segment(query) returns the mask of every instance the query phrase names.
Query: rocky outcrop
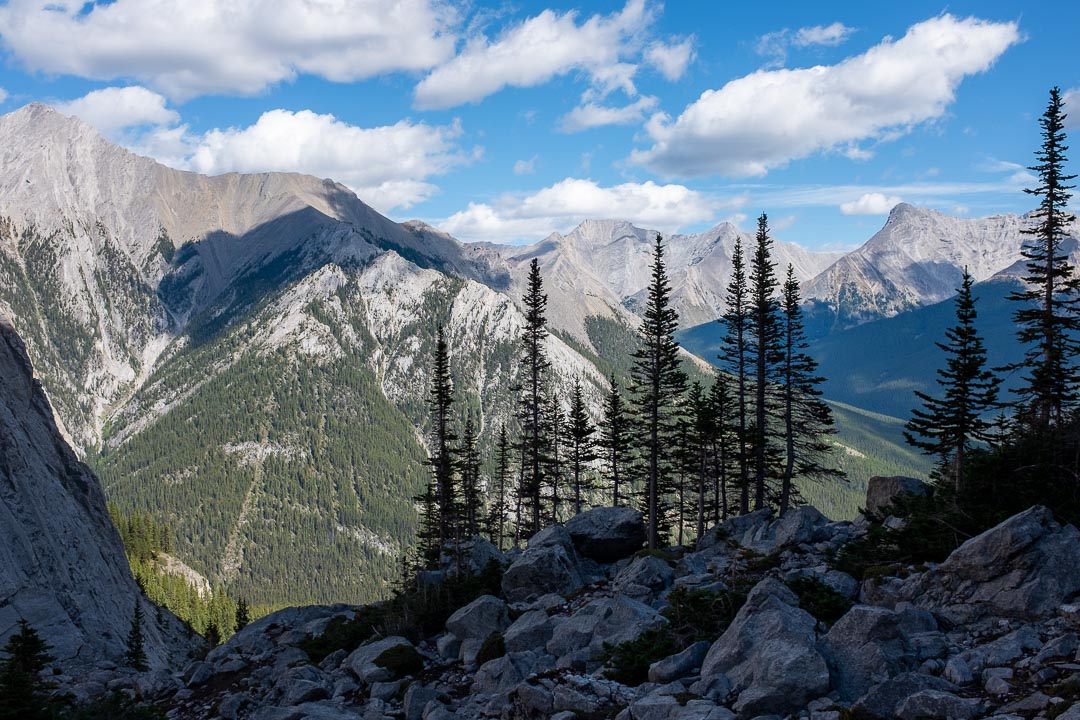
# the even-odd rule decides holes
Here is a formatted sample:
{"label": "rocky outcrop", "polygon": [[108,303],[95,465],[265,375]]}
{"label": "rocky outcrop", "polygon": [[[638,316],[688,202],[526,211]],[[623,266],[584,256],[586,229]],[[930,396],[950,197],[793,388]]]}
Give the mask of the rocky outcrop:
{"label": "rocky outcrop", "polygon": [[99,662],[119,662],[125,654],[136,602],[143,603],[145,646],[152,667],[163,668],[181,663],[195,644],[179,622],[167,611],[159,611],[140,592],[130,572],[119,537],[110,520],[98,481],[86,466],[79,461],[57,429],[51,407],[35,377],[23,344],[6,318],[0,315],[0,538],[0,646],[15,629],[19,620],[27,620],[52,647],[51,653],[63,667],[89,666]]}
{"label": "rocky outcrop", "polygon": [[557,524],[542,531],[531,538],[525,551],[509,566],[502,579],[502,590],[507,599],[512,602],[527,600],[548,593],[567,594],[585,585],[571,537],[563,525]]}
{"label": "rocky outcrop", "polygon": [[1080,531],[1070,525],[1062,526],[1055,522],[1049,508],[1036,506],[1009,519],[964,543],[941,564],[902,586],[899,592],[900,596],[932,611],[950,624],[972,623],[987,618],[1045,619],[1080,593],[1080,563],[1076,562],[1076,549],[1080,543]]}
{"label": "rocky outcrop", "polygon": [[929,492],[929,486],[924,482],[915,478],[900,476],[872,476],[868,482],[865,509],[870,514],[877,515],[895,503],[897,499],[907,495],[924,495]]}

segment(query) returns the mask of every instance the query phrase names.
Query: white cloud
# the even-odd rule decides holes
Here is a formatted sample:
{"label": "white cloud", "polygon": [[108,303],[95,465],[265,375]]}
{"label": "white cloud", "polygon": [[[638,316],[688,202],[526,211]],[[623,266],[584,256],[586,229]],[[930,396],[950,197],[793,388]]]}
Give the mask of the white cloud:
{"label": "white cloud", "polygon": [[839,208],[844,215],[876,215],[887,214],[898,204],[903,202],[902,198],[895,196],[887,196],[881,193],[875,192],[862,194],[857,200],[842,203]]}
{"label": "white cloud", "polygon": [[353,81],[395,71],[419,71],[433,67],[453,54],[457,19],[451,4],[433,0],[103,0],[89,3],[78,0],[12,0],[0,6],[0,40],[28,70],[102,80],[132,78],[179,100],[206,93],[255,93],[275,83],[308,73],[339,82]]}
{"label": "white cloud", "polygon": [[392,125],[368,128],[351,125],[328,114],[277,109],[263,113],[253,125],[193,133],[176,112],[166,107],[164,97],[139,87],[101,89],[57,107],[63,111],[78,115],[105,135],[143,155],[150,156],[171,167],[213,175],[229,172],[297,172],[336,180],[352,188],[362,200],[383,212],[412,206],[439,191],[430,180],[474,159],[480,149],[465,153],[457,145],[463,131],[458,122],[439,127],[403,120]]}
{"label": "white cloud", "polygon": [[8,93],[4,88],[0,87],[0,104],[4,103],[8,97]]}
{"label": "white cloud", "polygon": [[491,203],[470,203],[466,209],[438,222],[438,227],[464,240],[484,240],[505,241],[542,238],[554,230],[566,231],[588,218],[620,218],[642,225],[673,231],[685,225],[711,220],[724,203],[681,185],[658,185],[650,181],[605,187],[587,179],[569,178],[529,195],[508,194]]}
{"label": "white cloud", "polygon": [[804,47],[816,45],[833,47],[841,44],[854,32],[854,28],[849,27],[840,22],[834,22],[827,26],[814,26],[800,28],[794,35],[791,42],[795,47]]}
{"label": "white cloud", "polygon": [[178,124],[180,117],[177,112],[166,107],[166,98],[159,94],[139,86],[113,87],[93,91],[78,99],[56,105],[56,109],[65,114],[76,116],[94,127],[106,137],[113,140],[121,139],[123,131],[130,128],[148,125],[158,126]]}
{"label": "white cloud", "polygon": [[675,81],[681,78],[687,67],[693,60],[696,54],[694,48],[695,40],[692,36],[677,42],[673,42],[669,44],[657,41],[651,44],[645,54],[645,60],[660,72],[662,76],[671,81]]}
{"label": "white cloud", "polygon": [[782,67],[786,61],[789,46],[800,48],[815,46],[835,47],[843,43],[856,30],[838,21],[826,26],[809,26],[800,28],[794,32],[787,28],[765,34],[759,37],[754,50],[760,55],[772,57],[766,67]]}
{"label": "white cloud", "polygon": [[942,15],[912,26],[900,40],[887,38],[867,51],[835,65],[792,70],[761,70],[730,82],[718,90],[707,90],[675,120],[664,114],[653,115],[646,127],[653,143],[649,149],[634,151],[630,159],[667,175],[698,176],[717,174],[739,177],[765,175],[768,170],[809,155],[869,139],[896,139],[918,124],[941,116],[954,98],[957,85],[968,75],[984,71],[1009,47],[1021,39],[1015,22],[999,23]]}
{"label": "white cloud", "polygon": [[534,156],[528,160],[520,159],[515,162],[513,166],[513,173],[516,175],[530,175],[534,173],[537,156]]}
{"label": "white cloud", "polygon": [[604,94],[619,88],[631,95],[636,94],[632,79],[637,65],[623,61],[638,50],[637,36],[653,23],[657,10],[645,0],[629,0],[621,11],[607,15],[593,15],[579,24],[576,11],[558,13],[549,9],[506,30],[494,41],[482,36],[474,37],[456,57],[435,69],[419,83],[415,90],[415,102],[418,107],[428,109],[445,108],[478,101],[506,87],[532,87],[573,71],[583,71]]}
{"label": "white cloud", "polygon": [[1062,98],[1066,115],[1065,126],[1069,129],[1076,129],[1080,128],[1080,88],[1073,88],[1064,92]]}
{"label": "white cloud", "polygon": [[605,106],[594,102],[586,102],[570,111],[561,119],[559,129],[565,132],[575,132],[587,129],[610,125],[625,125],[639,123],[644,119],[644,114],[657,106],[658,98],[651,96],[643,96],[636,101],[628,105],[620,107]]}

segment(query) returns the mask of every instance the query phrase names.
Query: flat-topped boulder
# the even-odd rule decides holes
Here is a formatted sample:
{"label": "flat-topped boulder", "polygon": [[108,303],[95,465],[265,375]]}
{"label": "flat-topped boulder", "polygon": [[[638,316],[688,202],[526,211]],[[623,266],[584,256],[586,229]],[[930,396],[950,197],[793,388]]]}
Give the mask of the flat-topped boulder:
{"label": "flat-topped boulder", "polygon": [[611,563],[630,556],[642,547],[646,540],[646,531],[642,514],[636,510],[620,507],[598,507],[578,514],[566,522],[566,527],[575,548],[582,556],[604,563]]}

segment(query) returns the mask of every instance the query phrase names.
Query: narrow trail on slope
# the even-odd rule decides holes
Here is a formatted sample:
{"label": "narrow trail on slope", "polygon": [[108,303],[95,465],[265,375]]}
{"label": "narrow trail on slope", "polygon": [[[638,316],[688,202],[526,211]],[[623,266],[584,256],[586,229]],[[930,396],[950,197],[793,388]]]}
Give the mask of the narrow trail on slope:
{"label": "narrow trail on slope", "polygon": [[[255,490],[261,484],[263,476],[263,460],[259,459],[256,463],[252,480],[247,489],[238,517],[230,532],[230,536],[223,555],[220,576],[223,584],[235,579],[243,562],[244,554],[240,536],[254,502]],[[264,430],[262,434],[262,444],[267,443],[267,435]]]}

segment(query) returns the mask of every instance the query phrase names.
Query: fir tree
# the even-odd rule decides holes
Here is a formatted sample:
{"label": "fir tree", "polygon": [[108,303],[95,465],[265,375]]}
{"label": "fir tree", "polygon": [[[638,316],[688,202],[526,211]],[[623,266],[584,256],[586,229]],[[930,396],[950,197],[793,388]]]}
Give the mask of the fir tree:
{"label": "fir tree", "polygon": [[574,501],[574,514],[582,512],[582,497],[592,489],[592,484],[589,479],[587,468],[596,458],[594,443],[595,430],[585,404],[580,379],[575,379],[571,394],[570,406],[566,431],[566,443],[569,453],[569,461]]}
{"label": "fir tree", "polygon": [[453,392],[448,349],[443,327],[439,325],[437,330],[429,400],[431,415],[431,438],[428,464],[432,472],[429,489],[421,499],[425,515],[423,535],[430,535],[421,539],[425,544],[421,553],[429,568],[433,562],[437,563],[440,554],[455,537],[458,529],[457,516],[457,501],[454,484],[456,436],[451,427]]}
{"label": "fir tree", "polygon": [[496,465],[493,483],[493,496],[489,506],[489,516],[488,520],[489,538],[500,550],[504,549],[504,540],[508,536],[507,527],[509,507],[508,493],[512,476],[511,463],[512,450],[506,429],[504,424],[500,428],[495,451],[495,461]]}
{"label": "fir tree", "polygon": [[611,374],[609,381],[609,390],[605,399],[604,412],[600,429],[600,445],[603,450],[612,482],[612,507],[619,507],[621,501],[620,490],[623,480],[623,474],[628,461],[628,444],[630,428],[630,420],[624,408],[622,396],[615,375]]}
{"label": "fir tree", "polygon": [[718,373],[710,390],[708,399],[713,428],[713,432],[710,445],[713,471],[713,500],[711,504],[714,525],[726,519],[731,508],[727,492],[729,484],[729,469],[734,456],[731,439],[734,431],[734,425],[732,420],[733,404],[730,388],[730,378],[723,372]]}
{"label": "fir tree", "polygon": [[914,409],[904,434],[909,443],[940,460],[939,473],[950,477],[957,496],[963,491],[967,457],[974,441],[991,441],[992,422],[984,416],[996,406],[998,380],[986,366],[986,350],[975,326],[977,300],[972,294],[973,279],[965,267],[961,286],[954,301],[957,323],[946,331],[946,343],[935,343],[946,355],[946,365],[937,372],[942,397],[938,398],[916,391],[916,395],[923,404],[922,409]]}
{"label": "fir tree", "polygon": [[681,368],[678,343],[674,337],[678,327],[678,315],[670,305],[670,287],[664,261],[664,245],[659,233],[655,241],[650,284],[640,332],[641,345],[634,355],[634,364],[631,372],[635,385],[634,401],[643,458],[644,499],[643,509],[647,521],[649,549],[657,548],[666,526],[670,503],[666,497],[671,489],[671,468],[665,457],[667,446],[676,438],[681,400],[686,388],[686,377]]}
{"label": "fir tree", "polygon": [[248,625],[250,622],[250,612],[248,604],[244,598],[240,598],[237,603],[235,617],[235,631],[238,632]]}
{"label": "fir tree", "polygon": [[538,261],[535,257],[531,262],[525,294],[522,299],[525,310],[525,324],[520,341],[520,358],[524,379],[519,406],[522,454],[521,481],[518,491],[525,517],[518,516],[519,530],[524,529],[529,536],[542,529],[542,495],[544,486],[545,452],[548,442],[545,431],[546,378],[549,367],[545,346],[547,336],[546,317],[547,295],[543,293],[543,283]]}
{"label": "fir tree", "polygon": [[552,393],[546,409],[544,431],[548,444],[545,450],[545,469],[544,474],[548,482],[551,513],[548,519],[552,522],[558,522],[560,518],[560,510],[563,500],[561,493],[563,482],[563,459],[561,451],[564,429],[564,415],[558,397]]}
{"label": "fir tree", "polygon": [[748,398],[749,394],[748,369],[749,315],[750,307],[744,256],[741,240],[737,236],[732,255],[732,273],[726,293],[726,311],[720,320],[725,329],[724,342],[725,354],[719,358],[731,371],[734,378],[734,396],[736,423],[734,428],[739,496],[738,513],[748,514],[750,491],[748,437]]}
{"label": "fir tree", "polygon": [[207,626],[204,636],[211,648],[219,646],[222,641],[222,635],[218,625],[214,622],[210,622]]}
{"label": "fir tree", "polygon": [[459,459],[462,509],[460,519],[462,537],[469,538],[478,535],[481,529],[482,507],[480,468],[481,463],[477,441],[477,434],[471,414],[467,414],[458,455]]}
{"label": "fir tree", "polygon": [[144,671],[148,669],[147,656],[145,652],[143,630],[144,616],[141,605],[141,598],[136,598],[132,623],[127,641],[127,650],[125,656],[125,664],[132,669],[139,671]]}
{"label": "fir tree", "polygon": [[1065,115],[1060,88],[1054,87],[1050,92],[1050,101],[1040,121],[1043,143],[1036,155],[1038,163],[1029,169],[1037,174],[1039,181],[1036,187],[1024,191],[1041,199],[1038,208],[1032,213],[1035,225],[1023,231],[1030,237],[1021,251],[1027,262],[1026,290],[1012,293],[1008,298],[1025,304],[1013,314],[1019,328],[1017,336],[1021,343],[1030,346],[1021,362],[1006,369],[1025,369],[1023,383],[1018,389],[1017,413],[1031,428],[1040,429],[1060,423],[1077,402],[1079,378],[1073,361],[1080,349],[1076,334],[1080,329],[1076,306],[1080,299],[1080,284],[1062,246],[1067,236],[1068,225],[1076,219],[1066,209],[1074,186],[1066,183],[1077,176],[1065,174],[1066,150]]}
{"label": "fir tree", "polygon": [[752,436],[754,455],[754,510],[766,507],[767,497],[767,484],[774,458],[773,442],[770,428],[773,413],[771,387],[775,382],[779,355],[780,331],[776,293],[778,286],[774,263],[771,258],[772,240],[770,236],[766,213],[759,216],[750,276],[750,308],[748,325],[749,339],[747,345],[754,372],[754,432]]}
{"label": "fir tree", "polygon": [[51,717],[49,697],[39,677],[40,673],[53,658],[48,654],[49,647],[32,626],[26,620],[19,620],[17,632],[10,636],[4,648],[5,659],[0,666],[0,720],[44,720]]}
{"label": "fir tree", "polygon": [[833,445],[826,438],[835,433],[830,407],[822,400],[819,386],[823,379],[817,375],[817,362],[805,352],[808,347],[801,314],[799,284],[794,274],[793,266],[788,264],[782,297],[781,368],[780,374],[781,410],[785,441],[784,454],[785,458],[779,498],[779,513],[786,513],[795,499],[794,478],[799,477],[817,480],[843,477],[842,471],[825,466],[824,460],[833,450]]}
{"label": "fir tree", "polygon": [[700,538],[705,534],[705,525],[711,509],[710,494],[712,490],[710,479],[718,475],[717,470],[712,463],[714,454],[713,450],[716,440],[716,422],[715,409],[710,397],[704,391],[700,383],[694,381],[689,391],[687,404],[691,412],[689,447],[691,452],[688,458],[691,473],[695,481],[695,537]]}

